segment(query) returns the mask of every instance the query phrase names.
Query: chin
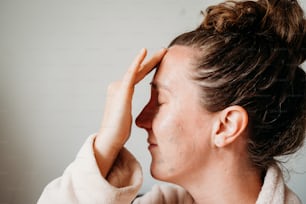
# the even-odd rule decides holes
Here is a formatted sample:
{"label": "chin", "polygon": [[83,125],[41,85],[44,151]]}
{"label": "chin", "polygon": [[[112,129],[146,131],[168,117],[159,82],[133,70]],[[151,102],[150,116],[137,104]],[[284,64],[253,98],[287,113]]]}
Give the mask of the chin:
{"label": "chin", "polygon": [[151,163],[150,172],[152,177],[155,179],[160,181],[167,182],[175,183],[174,174],[175,173],[174,171],[170,169],[166,170],[166,168],[162,168],[161,166],[155,165]]}
{"label": "chin", "polygon": [[150,172],[153,178],[161,181],[165,181],[166,177],[165,179],[165,173],[163,173],[163,171],[159,168],[155,164],[151,163]]}

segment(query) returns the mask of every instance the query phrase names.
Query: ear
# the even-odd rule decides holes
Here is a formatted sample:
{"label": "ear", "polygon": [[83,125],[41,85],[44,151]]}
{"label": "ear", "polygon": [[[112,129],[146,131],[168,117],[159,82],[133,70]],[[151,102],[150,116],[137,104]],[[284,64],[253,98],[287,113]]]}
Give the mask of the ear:
{"label": "ear", "polygon": [[219,112],[216,126],[215,127],[214,133],[213,140],[214,145],[218,147],[223,147],[233,142],[246,130],[248,123],[248,115],[245,109],[240,106],[231,106]]}

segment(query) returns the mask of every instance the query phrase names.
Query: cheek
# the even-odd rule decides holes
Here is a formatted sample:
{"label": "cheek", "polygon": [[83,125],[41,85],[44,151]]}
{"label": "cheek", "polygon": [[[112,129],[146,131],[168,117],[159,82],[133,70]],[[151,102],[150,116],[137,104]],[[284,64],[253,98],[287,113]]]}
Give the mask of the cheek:
{"label": "cheek", "polygon": [[170,150],[175,153],[181,155],[182,159],[186,155],[190,156],[192,154],[199,151],[203,151],[201,144],[207,144],[210,137],[208,133],[210,132],[209,120],[204,120],[195,116],[197,116],[198,112],[193,112],[192,108],[187,111],[182,110],[178,111],[176,110],[174,111],[165,111],[161,110],[156,116],[153,121],[152,127],[155,136],[160,145],[161,151],[164,151],[167,155],[171,156]]}
{"label": "cheek", "polygon": [[193,133],[188,132],[186,128],[184,122],[185,124],[184,118],[179,111],[172,112],[170,111],[164,113],[162,109],[156,116],[153,121],[152,125],[152,129],[158,143],[160,151],[162,152],[164,156],[168,155],[170,160],[173,155],[177,156],[179,154],[183,154],[186,150],[186,149],[190,148],[190,140],[191,138],[189,134]]}
{"label": "cheek", "polygon": [[178,111],[173,111],[170,106],[165,106],[160,109],[155,116],[152,122],[152,128],[156,138],[159,139],[164,140],[168,140],[175,137],[176,136],[179,129],[178,126],[182,126],[180,121],[181,117],[178,113]]}

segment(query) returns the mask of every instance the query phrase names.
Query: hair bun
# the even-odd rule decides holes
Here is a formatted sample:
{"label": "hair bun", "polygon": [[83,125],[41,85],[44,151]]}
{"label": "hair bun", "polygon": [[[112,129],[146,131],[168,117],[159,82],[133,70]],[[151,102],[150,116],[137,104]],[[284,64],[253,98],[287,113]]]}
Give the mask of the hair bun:
{"label": "hair bun", "polygon": [[284,40],[288,43],[291,43],[296,40],[297,35],[301,34],[305,34],[305,20],[303,17],[303,10],[299,5],[296,0],[261,0],[260,3],[266,6],[266,17],[269,18],[266,23],[273,27],[275,32]]}
{"label": "hair bun", "polygon": [[259,25],[260,21],[265,15],[265,10],[259,5],[255,2],[251,1],[241,2],[229,1],[225,2],[215,6],[211,6],[207,8],[205,17],[202,23],[199,28],[200,29],[202,28],[210,30],[214,30],[220,33],[232,32],[237,33],[251,32],[257,29]]}
{"label": "hair bun", "polygon": [[293,53],[291,54],[295,55],[296,61],[297,64],[301,64],[305,61],[306,55],[306,21],[304,17],[304,14],[302,9],[296,0],[261,0],[260,2],[266,5],[267,9],[266,13],[267,13],[265,18],[263,22],[266,28],[271,27],[272,30],[288,45],[288,49],[292,49]]}
{"label": "hair bun", "polygon": [[214,6],[207,7],[205,17],[198,29],[211,30],[218,33],[236,33],[244,35],[247,34],[257,34],[272,39],[278,38],[284,43],[293,59],[295,64],[301,64],[306,59],[306,21],[304,18],[304,14],[302,9],[296,0],[260,0],[256,1],[227,1]]}

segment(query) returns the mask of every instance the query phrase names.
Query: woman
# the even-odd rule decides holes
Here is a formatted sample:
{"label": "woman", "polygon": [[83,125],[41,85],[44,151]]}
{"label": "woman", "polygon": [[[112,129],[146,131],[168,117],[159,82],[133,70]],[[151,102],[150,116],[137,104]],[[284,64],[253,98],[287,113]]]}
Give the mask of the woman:
{"label": "woman", "polygon": [[[300,203],[299,199],[285,184],[275,157],[293,153],[301,147],[305,138],[305,126],[306,92],[305,73],[299,66],[306,59],[306,21],[303,17],[303,11],[295,0],[260,0],[256,1],[232,1],[209,7],[200,26],[193,31],[182,34],[172,41],[168,49],[164,49],[156,53],[147,63],[142,63],[146,55],[146,50],[141,51],[121,81],[112,83],[109,88],[104,116],[100,131],[87,140],[74,162],[67,168],[62,177],[55,180],[46,187],[38,203],[132,203],[170,203]],[[157,186],[143,196],[135,199],[142,182],[141,168],[133,156],[123,147],[130,135],[132,119],[131,106],[134,86],[148,74],[153,68],[157,67],[151,86],[151,98],[136,120],[136,124],[148,132],[149,149],[152,157],[151,170],[153,178],[179,185],[177,186]]]}

